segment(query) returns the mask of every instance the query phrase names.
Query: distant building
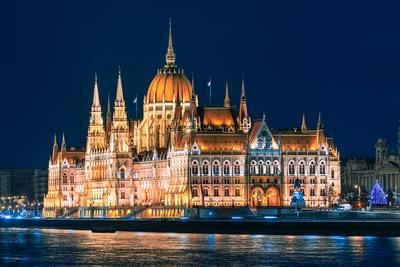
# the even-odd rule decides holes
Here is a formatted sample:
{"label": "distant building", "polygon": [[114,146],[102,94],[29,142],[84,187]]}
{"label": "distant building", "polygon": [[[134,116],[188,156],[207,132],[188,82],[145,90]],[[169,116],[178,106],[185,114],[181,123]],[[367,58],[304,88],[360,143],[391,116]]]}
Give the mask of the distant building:
{"label": "distant building", "polygon": [[342,171],[342,193],[357,192],[359,186],[362,193],[369,193],[377,178],[385,193],[399,193],[400,189],[400,159],[399,155],[400,151],[400,128],[399,126],[398,135],[398,149],[397,153],[390,153],[389,145],[385,139],[381,138],[378,139],[375,145],[375,158],[350,158],[343,164]]}
{"label": "distant building", "polygon": [[33,175],[33,182],[34,196],[34,200],[35,200],[39,202],[43,202],[48,189],[48,170],[46,169],[35,169]]}
{"label": "distant building", "polygon": [[47,169],[2,169],[0,172],[0,196],[25,196],[30,201],[37,200],[42,202],[45,194],[47,193]]}

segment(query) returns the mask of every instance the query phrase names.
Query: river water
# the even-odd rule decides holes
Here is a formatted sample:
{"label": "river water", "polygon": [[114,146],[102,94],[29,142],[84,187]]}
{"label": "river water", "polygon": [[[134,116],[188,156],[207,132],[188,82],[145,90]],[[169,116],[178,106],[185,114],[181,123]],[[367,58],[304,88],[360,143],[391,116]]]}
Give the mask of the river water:
{"label": "river water", "polygon": [[0,228],[0,266],[8,266],[27,265],[34,266],[64,266],[111,265],[115,266],[124,265],[141,265],[152,266],[156,265],[179,266],[329,266],[400,266],[400,238],[324,236],[280,236],[193,234],[153,233],[120,232],[114,233],[92,233],[88,231],[66,230]]}

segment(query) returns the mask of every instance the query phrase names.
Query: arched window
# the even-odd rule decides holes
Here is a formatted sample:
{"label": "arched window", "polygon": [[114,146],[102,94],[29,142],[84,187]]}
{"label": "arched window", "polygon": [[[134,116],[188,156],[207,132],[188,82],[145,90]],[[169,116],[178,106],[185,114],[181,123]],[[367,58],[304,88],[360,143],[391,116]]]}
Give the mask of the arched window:
{"label": "arched window", "polygon": [[226,175],[230,175],[230,165],[228,161],[225,161],[223,165],[223,174]]}
{"label": "arched window", "polygon": [[225,197],[229,197],[230,193],[230,192],[229,188],[225,188],[224,191],[224,195]]}
{"label": "arched window", "polygon": [[214,188],[214,190],[213,194],[214,192],[213,196],[218,197],[219,195],[219,189],[218,188]]}
{"label": "arched window", "polygon": [[295,168],[294,163],[292,160],[290,163],[289,161],[289,167],[288,165],[289,168],[289,172],[288,170],[289,174],[290,175],[295,175]]}
{"label": "arched window", "polygon": [[202,174],[208,176],[209,174],[209,165],[208,161],[204,161],[202,167]]}
{"label": "arched window", "polygon": [[67,184],[68,183],[67,180],[67,175],[65,172],[63,175],[63,184]]}
{"label": "arched window", "polygon": [[331,178],[335,178],[335,172],[332,168],[331,173]]}
{"label": "arched window", "polygon": [[259,161],[258,164],[258,174],[264,174],[265,172],[264,168],[264,164],[263,161]]}
{"label": "arched window", "polygon": [[218,161],[214,161],[213,164],[213,175],[219,175],[219,163]]}
{"label": "arched window", "polygon": [[325,175],[326,173],[326,168],[325,163],[326,162],[322,161],[320,163],[320,175]]}
{"label": "arched window", "polygon": [[254,175],[255,173],[256,175],[256,162],[254,161],[252,161],[250,165],[250,174]]}
{"label": "arched window", "polygon": [[301,161],[299,165],[299,175],[305,175],[305,162],[303,161]]}
{"label": "arched window", "polygon": [[203,191],[204,196],[207,197],[209,196],[209,192],[208,188],[204,188]]}
{"label": "arched window", "polygon": [[125,179],[125,169],[122,168],[120,171],[120,177],[121,179]]}
{"label": "arched window", "polygon": [[275,175],[279,175],[280,171],[280,169],[279,162],[275,160],[273,163],[273,174]]}
{"label": "arched window", "polygon": [[268,161],[266,163],[266,174],[269,175],[271,174],[271,163],[272,162]]}
{"label": "arched window", "polygon": [[316,174],[315,161],[311,161],[310,164],[309,170],[310,170],[309,174],[311,175],[315,175]]}
{"label": "arched window", "polygon": [[240,164],[237,160],[234,164],[234,174],[236,175],[240,175]]}
{"label": "arched window", "polygon": [[240,196],[240,188],[235,188],[235,196]]}
{"label": "arched window", "polygon": [[74,177],[72,175],[70,178],[70,184],[74,184]]}
{"label": "arched window", "polygon": [[198,192],[197,188],[194,188],[192,193],[193,197],[197,197],[198,196]]}
{"label": "arched window", "polygon": [[199,174],[199,170],[198,163],[197,161],[193,161],[192,164],[192,175],[197,175]]}

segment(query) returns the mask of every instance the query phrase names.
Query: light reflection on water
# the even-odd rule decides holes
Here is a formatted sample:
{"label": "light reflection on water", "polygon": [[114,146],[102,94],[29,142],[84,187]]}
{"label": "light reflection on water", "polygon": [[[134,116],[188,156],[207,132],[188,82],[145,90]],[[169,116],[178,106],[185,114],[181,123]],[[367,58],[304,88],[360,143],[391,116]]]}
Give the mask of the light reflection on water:
{"label": "light reflection on water", "polygon": [[228,266],[251,265],[286,266],[302,265],[313,266],[400,266],[400,238],[321,236],[279,236],[191,234],[127,232],[107,233],[92,233],[88,231],[55,230],[39,229],[0,229],[0,265],[7,263],[14,265],[18,264],[49,265],[155,265],[208,266],[223,265]]}

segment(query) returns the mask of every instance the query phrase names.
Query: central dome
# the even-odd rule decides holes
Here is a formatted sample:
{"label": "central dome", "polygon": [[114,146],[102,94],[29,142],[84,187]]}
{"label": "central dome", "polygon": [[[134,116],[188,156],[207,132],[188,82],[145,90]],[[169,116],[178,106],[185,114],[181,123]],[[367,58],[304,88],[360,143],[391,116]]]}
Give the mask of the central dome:
{"label": "central dome", "polygon": [[171,22],[170,20],[169,31],[169,39],[167,51],[166,56],[166,64],[162,70],[158,70],[157,74],[151,83],[148,89],[147,95],[147,99],[148,103],[152,103],[175,102],[178,98],[182,102],[189,102],[192,96],[192,86],[188,79],[184,74],[183,69],[178,68],[175,64],[175,56],[174,49],[172,43],[172,33]]}
{"label": "central dome", "polygon": [[157,74],[152,81],[148,89],[147,98],[148,102],[152,103],[173,102],[177,100],[179,95],[179,100],[182,102],[189,102],[192,96],[192,86],[188,78],[184,75],[183,70],[178,68],[174,66],[165,66],[163,69],[159,70]]}

